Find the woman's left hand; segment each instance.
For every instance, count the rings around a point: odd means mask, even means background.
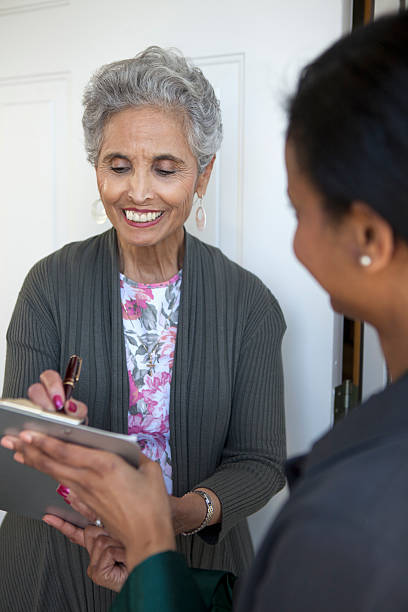
[[[126,564],[126,551],[122,544],[110,537],[108,533],[102,528],[91,525],[87,526],[84,530],[54,515],[45,515],[42,520],[56,529],[65,536],[73,543],[86,548],[90,557],[90,560],[87,572],[88,576],[94,583],[117,592],[120,591],[128,576]]]
[[[112,538],[97,527],[89,526],[84,529],[85,544],[90,557],[90,562],[87,571],[88,577],[95,583],[103,587],[119,592],[126,581],[129,573],[126,564],[126,551],[122,544]]]
[[[58,530],[74,544],[85,547],[84,529],[76,526],[71,523],[66,521],[55,515],[47,514],[43,517],[43,521],[50,526]]]

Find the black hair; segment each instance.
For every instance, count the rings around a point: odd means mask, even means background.
[[[387,220],[397,235],[408,241],[408,11],[395,15],[387,16],[356,30],[341,39],[303,69],[296,92],[288,102],[288,117],[287,140],[294,144],[295,156],[300,168],[323,196],[325,208],[333,216],[340,217],[348,211],[353,201],[362,200]]]

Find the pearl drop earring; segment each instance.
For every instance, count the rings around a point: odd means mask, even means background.
[[[102,224],[106,222],[107,218],[106,212],[102,202],[100,198],[99,198],[93,202],[91,206],[91,215],[94,221],[98,224]]]
[[[359,259],[359,262],[361,266],[366,267],[370,266],[372,264],[372,260],[370,256],[366,254],[362,255],[361,255]]]

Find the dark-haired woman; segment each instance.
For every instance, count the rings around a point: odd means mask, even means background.
[[[298,221],[294,242],[295,254],[328,293],[334,309],[351,317],[366,320],[376,327],[393,384],[356,409],[313,447],[312,451],[289,472],[293,493],[265,540],[240,595],[237,609],[241,612],[402,612],[408,610],[408,480],[406,472],[408,461],[408,51],[408,13],[384,18],[340,40],[305,69],[289,108],[286,154],[288,190]],[[162,479],[154,465],[146,461],[137,472],[113,457],[84,449],[79,452],[51,438],[26,436],[26,442],[7,441],[21,452],[16,457],[66,482],[102,519],[109,534],[119,540],[126,550],[120,549],[128,570],[133,570],[114,609],[141,612],[149,598],[155,611],[223,609],[228,585],[219,574],[213,599],[204,600],[186,566],[175,552],[168,511],[166,524],[156,509],[165,499]],[[97,582],[109,571],[117,572],[118,544],[89,528],[90,573]],[[132,511],[115,506],[115,495],[123,486],[118,478],[134,483]],[[105,473],[102,466],[112,466],[110,472]]]

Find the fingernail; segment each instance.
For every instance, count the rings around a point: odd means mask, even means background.
[[[63,409],[64,404],[62,399],[60,395],[55,395],[53,398],[53,402],[55,407],[57,411],[62,411]]]
[[[24,464],[24,458],[22,454],[18,452],[17,451],[14,455],[14,460],[19,463]]]
[[[69,488],[66,487],[61,484],[60,483],[56,490],[56,492],[60,495],[65,499],[69,494],[70,492]]]
[[[1,441],[1,446],[8,449],[13,450],[14,448],[14,444],[11,440],[4,438]]]
[[[70,401],[68,406],[68,410],[73,413],[77,411],[77,407],[75,403],[71,401]]]

